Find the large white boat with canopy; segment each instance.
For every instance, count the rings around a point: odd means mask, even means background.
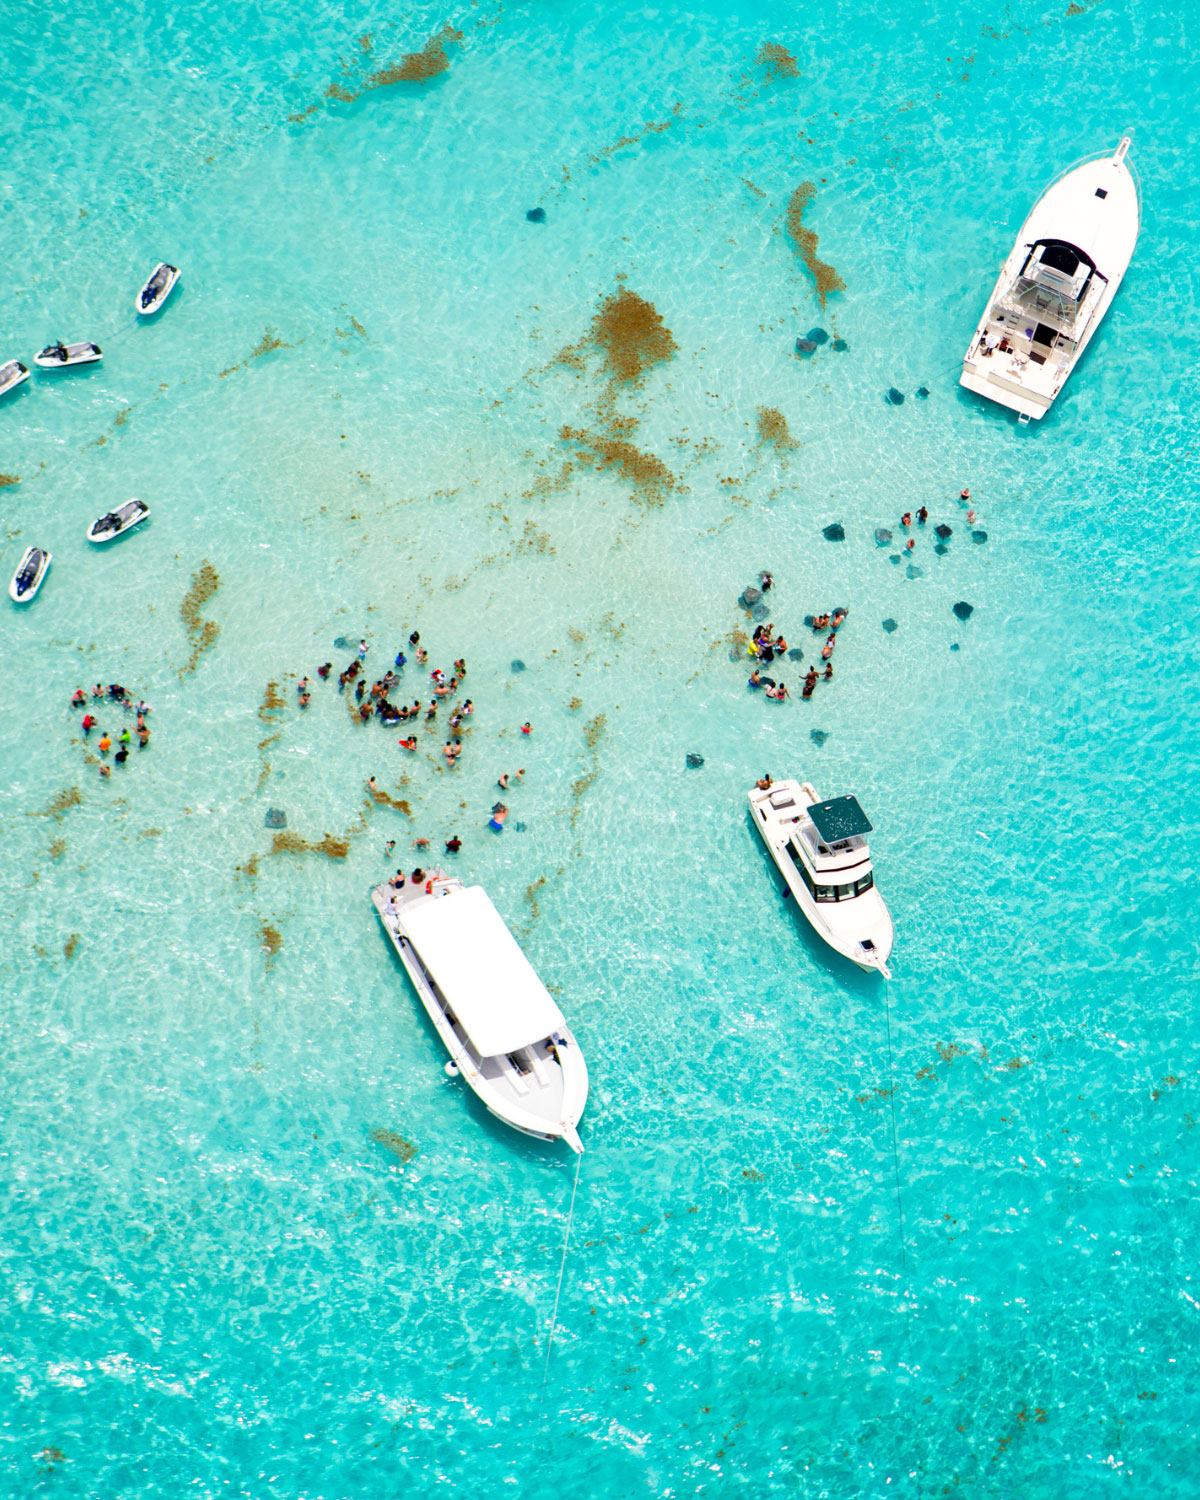
[[[460,1073],[487,1109],[496,1117],[525,1134],[549,1141],[564,1140],[577,1154],[584,1150],[577,1128],[588,1094],[588,1074],[580,1049],[559,1008],[532,967],[485,891],[479,886],[466,887],[459,879],[435,872],[397,888],[390,881],[373,890],[372,900],[400,959],[451,1057],[446,1071]]]
[[[823,801],[810,782],[764,780],[748,793],[753,821],[802,912],[820,936],[834,949],[864,970],[891,977],[887,962],[893,948],[894,930],[891,914],[874,884],[874,869],[866,836],[873,828],[855,797],[847,795]]]
[[[1004,265],[964,359],[960,384],[1018,413],[1021,423],[1042,417],[1056,398],[1106,313],[1129,264],[1140,229],[1140,189],[1127,158],[1132,138],[1125,136],[1114,153],[1100,153],[1063,172],[1038,199]]]

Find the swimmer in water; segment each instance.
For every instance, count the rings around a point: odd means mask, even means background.
[[[828,661],[823,675],[826,682],[832,679],[834,674],[834,670],[832,661]]]
[[[71,707],[79,707],[85,704],[87,700],[86,696],[81,688],[77,688],[71,698]]]
[[[501,832],[508,814],[508,809],[505,804],[498,802],[493,808],[491,817],[487,826],[497,832]]]
[[[455,672],[460,680],[466,675],[467,669],[465,659],[460,658],[455,660],[454,665]]]
[[[835,635],[830,635],[823,647],[821,653],[822,660],[828,661],[832,656],[836,640]]]
[[[773,687],[766,689],[766,696],[777,701],[782,701],[786,699],[790,696],[784,683],[780,681]]]
[[[757,666],[752,672],[748,680],[748,685],[752,688],[758,688],[762,686],[762,681],[761,674]]]
[[[319,677],[323,680],[327,680],[332,670],[332,663],[326,662],[317,669]]]
[[[426,837],[418,837],[413,840],[411,847],[415,849],[428,849],[430,845],[430,840]]]
[[[965,488],[960,491],[960,500],[964,502],[970,502],[970,492],[969,488]]]
[[[396,839],[389,839],[385,846],[385,856],[389,856],[394,849],[396,844]]]
[[[532,733],[532,724],[528,721],[521,725],[521,734],[528,735]]]
[[[973,508],[969,508],[966,515],[967,525],[975,525],[976,513]]]
[[[456,835],[452,835],[449,839],[445,841],[445,850],[449,853],[456,853],[462,848],[462,840]]]
[[[905,549],[908,553],[912,553],[915,549],[915,540],[910,537],[906,543]]]
[[[905,512],[901,518],[900,525],[906,529],[911,525],[912,520],[912,516],[910,512]]]
[[[773,578],[769,571],[763,571],[760,575],[760,589],[762,593],[769,591],[773,585]]]
[[[922,525],[926,524],[928,517],[928,511],[926,506],[922,505],[917,512],[917,520]]]
[[[498,779],[498,786],[503,790],[508,789],[509,781],[509,773],[503,772]]]

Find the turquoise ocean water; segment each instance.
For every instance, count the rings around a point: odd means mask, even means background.
[[[386,13],[366,4],[27,7],[3,0],[0,358],[29,357],[50,337],[101,341],[103,366],[34,380],[0,404],[4,570],[34,541],[55,554],[35,604],[4,610],[0,705],[3,782],[0,1494],[109,1497],[762,1496],[1197,1494],[1197,1170],[1195,532],[1197,36],[1168,4],[656,9],[486,4]],[[418,837],[459,831],[459,872],[486,885],[555,992],[584,1046],[593,1082],[565,1265],[575,1160],[499,1127],[442,1070],[443,1055],[379,930],[367,894]],[[1141,241],[1115,306],[1052,414],[1031,429],[958,391],[958,363],[996,269],[1035,195],[1058,170],[1132,129],[1145,200]],[[745,817],[744,791],[765,768],[862,798],[898,936],[889,988],[833,958],[797,921]],[[375,676],[414,627],[442,667],[465,655],[476,709],[461,765],[446,772],[431,733],[410,758],[321,683],[301,716],[294,683],[365,633]],[[832,683],[780,707],[748,694],[737,596],[763,566],[775,572],[771,619],[812,657],[804,613],[849,604]],[[153,704],[151,747],[102,781],[67,697],[116,679]],[[670,334],[639,382],[608,378],[592,320],[619,297],[651,305]],[[920,534],[910,574],[872,535],[921,502],[955,529],[943,556]],[[135,494],[154,508],[144,529],[99,552],[82,539],[92,517]],[[804,182],[803,224],[844,286],[822,308],[785,216]],[[135,328],[133,293],[160,257],[184,272],[162,316]],[[483,829],[500,770],[527,768],[503,837]],[[796,359],[793,341],[818,325],[845,344]],[[974,545],[956,496],[968,484],[988,541]],[[267,808],[284,810],[296,847],[273,853]],[[412,815],[364,797],[371,773]]]

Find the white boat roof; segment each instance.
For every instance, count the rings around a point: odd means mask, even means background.
[[[401,923],[446,1002],[481,1057],[501,1055],[546,1038],[566,1025],[562,1014],[482,887],[474,886],[416,902],[402,912]]]

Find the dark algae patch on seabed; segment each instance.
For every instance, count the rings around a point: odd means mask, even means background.
[[[78,788],[74,786],[63,789],[54,795],[46,807],[29,816],[50,817],[60,820],[70,808],[81,804],[82,798]]]
[[[416,1154],[417,1148],[399,1133],[382,1127],[376,1127],[369,1132],[371,1141],[381,1146],[395,1156],[402,1165],[411,1161]]]
[[[649,505],[661,505],[669,492],[675,489],[677,482],[673,473],[658,457],[639,449],[627,440],[580,428],[563,426],[558,433],[561,439],[576,445],[579,451],[578,462],[599,472],[614,471],[630,485],[634,496]]]
[[[348,857],[350,847],[348,838],[338,838],[326,833],[320,841],[310,841],[291,831],[281,831],[274,834],[269,854],[293,853],[302,854],[310,852],[320,853],[331,859],[342,860]]]
[[[582,371],[588,354],[599,354],[605,377],[618,386],[637,387],[652,368],[670,360],[679,348],[654,305],[622,285],[604,300],[593,317],[589,332],[581,342],[560,352],[556,361]]]
[[[804,225],[804,214],[816,195],[816,184],[807,180],[799,185],[790,197],[786,213],[786,233],[812,276],[820,305],[824,310],[828,295],[832,292],[845,290],[845,282],[832,266],[820,260],[817,255],[818,235]]]
[[[780,44],[772,42],[765,42],[760,45],[754,59],[755,65],[763,68],[767,79],[794,78],[800,76],[796,58]]]
[[[756,424],[759,444],[771,444],[781,451],[790,451],[798,446],[796,440],[792,438],[786,419],[778,409],[770,407],[758,407],[756,411]]]
[[[219,576],[207,559],[192,577],[191,584],[180,606],[180,612],[192,649],[190,657],[178,674],[182,677],[194,671],[200,656],[214,645],[221,629],[214,621],[202,619],[200,611],[215,594],[219,586]]]

